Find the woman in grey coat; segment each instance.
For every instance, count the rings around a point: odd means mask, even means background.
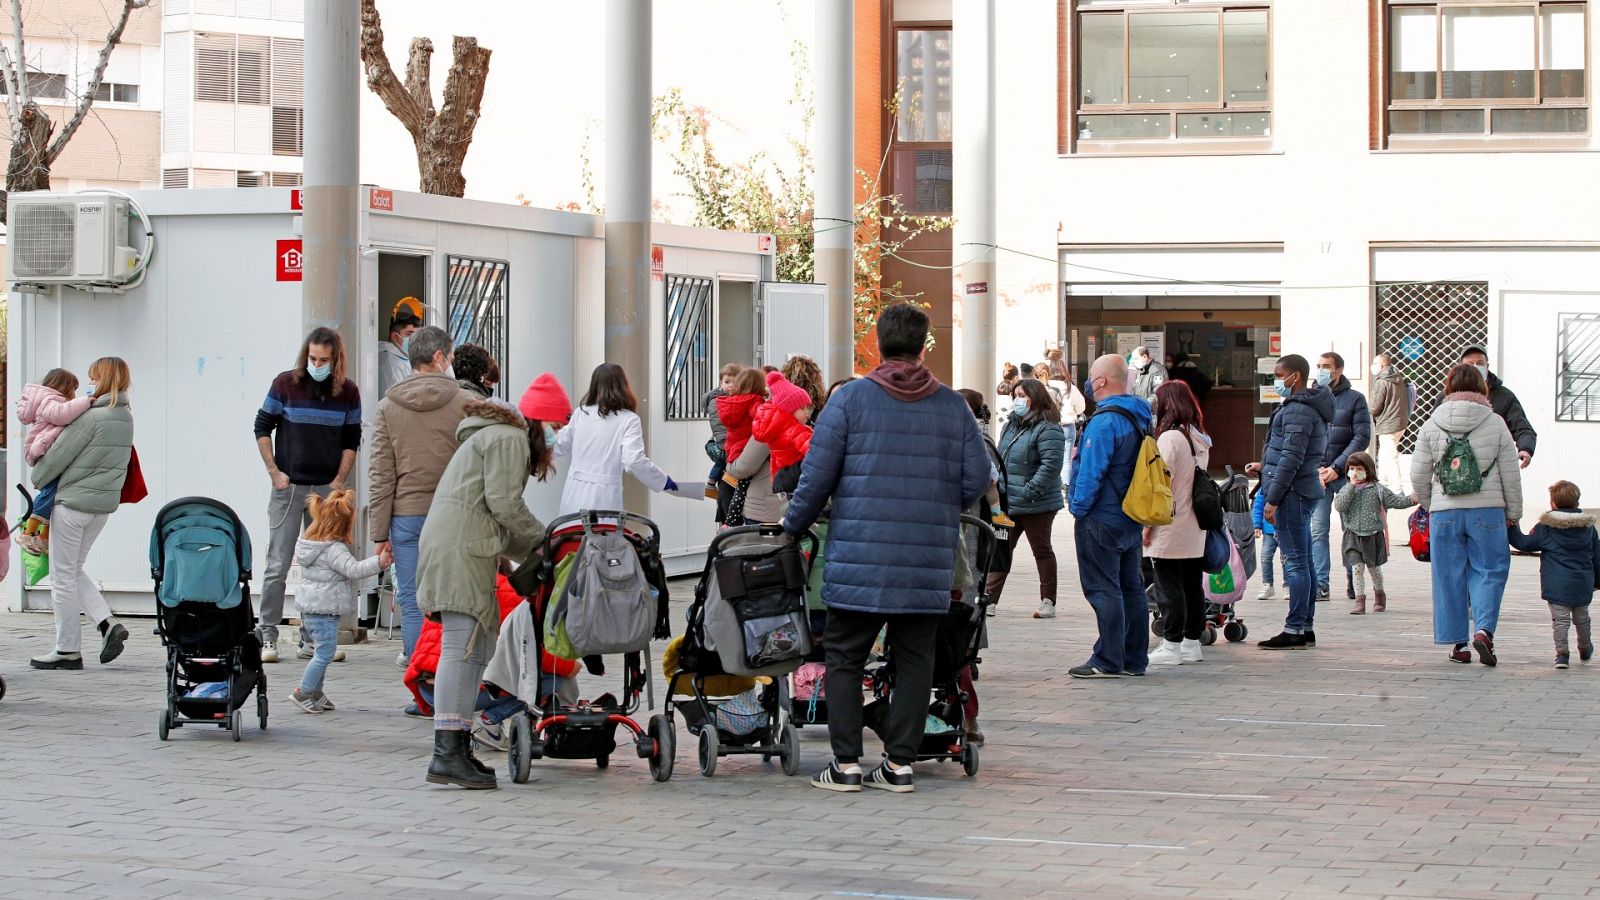
[[[56,634],[54,651],[30,660],[31,668],[82,670],[80,612],[96,622],[102,639],[100,663],[110,663],[121,653],[129,632],[113,618],[108,604],[84,569],[90,550],[119,504],[132,453],[133,423],[127,394],[132,380],[125,360],[108,356],[91,364],[88,374],[94,400],[90,408],[65,429],[31,473],[38,489],[58,479],[57,496],[50,520],[51,592]]]
[[[1033,618],[1055,618],[1057,586],[1057,562],[1051,536],[1054,519],[1064,506],[1060,475],[1066,460],[1067,446],[1060,419],[1061,413],[1044,384],[1036,380],[1023,380],[1016,386],[1011,416],[997,448],[1003,461],[1009,513],[1016,524],[1011,530],[1010,542],[1013,549],[1025,534],[1040,574],[1040,602]],[[989,575],[988,593],[997,603],[1008,573],[998,572]]]
[[[1497,664],[1493,640],[1510,565],[1506,528],[1522,518],[1522,497],[1517,447],[1504,421],[1493,413],[1487,381],[1475,367],[1461,363],[1451,370],[1446,381],[1446,397],[1419,432],[1414,450],[1411,475],[1416,501],[1429,512],[1435,644],[1451,646],[1450,660],[1470,664],[1473,655],[1466,649],[1469,639],[1484,666]],[[1458,438],[1467,439],[1482,482],[1477,491],[1446,493],[1439,464],[1459,469],[1465,463],[1459,456],[1452,460],[1449,445]]]

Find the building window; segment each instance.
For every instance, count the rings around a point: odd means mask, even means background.
[[[1469,3],[1452,0],[1424,3],[1392,1],[1388,9],[1387,133],[1392,137],[1429,139],[1584,134],[1588,133],[1586,3],[1574,2]]]
[[[1210,5],[1203,9],[1179,0],[1149,0],[1118,3],[1078,0],[1076,14],[1074,126],[1077,142],[1101,142],[1223,139],[1260,141],[1271,136],[1270,4],[1246,2]]]
[[[181,169],[165,169],[162,173],[162,188],[167,189],[181,189],[189,187],[189,170],[180,168]]]
[[[1402,372],[1410,379],[1417,392],[1420,408],[1431,409],[1437,398],[1443,397],[1446,375],[1458,361],[1462,347],[1489,345],[1489,288],[1487,282],[1408,282],[1378,284],[1375,299],[1375,350],[1392,354]],[[1427,422],[1426,415],[1412,415],[1401,442],[1401,453],[1409,453],[1421,426]]]
[[[139,85],[107,82],[102,81],[94,96],[96,101],[137,104],[139,96]]]
[[[1558,359],[1556,420],[1574,422],[1600,422],[1600,313],[1562,313],[1558,319]]]
[[[279,156],[303,156],[304,118],[303,109],[274,106],[272,110],[272,144],[273,154]]]
[[[667,389],[666,419],[671,420],[704,419],[708,415],[700,403],[705,394],[714,388],[716,369],[712,361],[712,326],[711,303],[712,283],[709,278],[674,275],[666,275],[665,282],[667,325],[666,329]]]
[[[893,190],[907,213],[918,215],[948,215],[952,209],[952,31],[947,28],[903,28],[895,31],[895,92],[899,103],[895,110],[894,145],[891,156],[890,178]]]
[[[48,99],[67,99],[67,77],[62,74],[38,72],[27,72],[28,95],[35,100]],[[0,77],[0,97],[10,93],[5,80]]]
[[[448,271],[446,294],[448,330],[455,344],[473,343],[483,347],[500,365],[502,373],[510,373],[507,348],[509,299],[509,266],[507,262],[458,256],[447,256]],[[503,377],[495,392],[505,400],[507,378]]]

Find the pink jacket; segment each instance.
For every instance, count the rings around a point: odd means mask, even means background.
[[[89,409],[92,403],[91,397],[66,398],[59,391],[37,384],[26,384],[16,405],[19,420],[30,427],[25,443],[25,456],[29,466],[37,465],[64,429]]]

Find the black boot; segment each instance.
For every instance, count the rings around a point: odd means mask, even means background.
[[[469,789],[493,789],[498,787],[494,774],[481,772],[474,764],[469,752],[470,733],[463,730],[435,730],[435,748],[426,779],[431,784],[453,784]]]
[[[495,770],[477,758],[473,751],[473,742],[470,736],[472,732],[463,732],[468,735],[468,739],[463,743],[467,757],[472,766],[481,773],[493,778],[495,774]]]

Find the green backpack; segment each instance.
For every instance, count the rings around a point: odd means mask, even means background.
[[[1448,441],[1436,468],[1436,473],[1445,495],[1458,496],[1477,493],[1482,489],[1485,476],[1493,469],[1493,462],[1481,470],[1471,444],[1469,435],[1456,435],[1445,432]]]

